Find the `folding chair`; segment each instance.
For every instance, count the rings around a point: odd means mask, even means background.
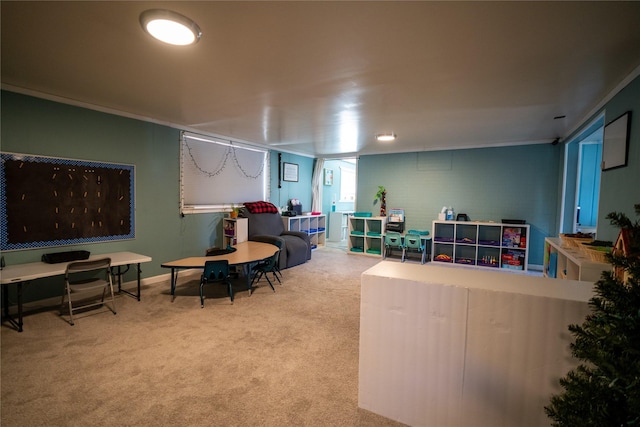
[[[200,292],[201,308],[204,308],[204,299],[203,288],[205,284],[212,283],[223,283],[227,285],[227,289],[232,305],[234,300],[232,285],[229,275],[229,264],[227,260],[210,260],[205,262],[204,272],[201,277],[200,286]]]
[[[94,306],[105,304],[104,297],[108,287],[111,295],[111,311],[116,315],[116,310],[112,279],[110,271],[111,263],[111,258],[103,258],[89,261],[77,261],[69,263],[66,268],[65,277],[65,292],[62,297],[61,308],[61,316],[65,303],[65,296],[68,297],[69,321],[70,325],[74,325],[73,316],[74,311]],[[86,294],[91,293],[95,294],[95,290],[102,288],[102,297],[100,301],[73,306],[72,294]]]

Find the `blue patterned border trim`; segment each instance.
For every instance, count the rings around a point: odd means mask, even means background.
[[[1,162],[0,171],[0,250],[4,251],[33,249],[80,244],[126,240],[135,239],[135,166],[131,165],[51,157],[33,155],[29,154],[9,153],[1,152],[0,157]],[[129,210],[130,230],[128,234],[82,238],[31,242],[27,243],[9,243],[7,201],[6,189],[7,181],[5,170],[5,161],[14,160],[35,163],[47,163],[61,165],[127,170],[130,172],[130,182],[129,186],[130,196]]]

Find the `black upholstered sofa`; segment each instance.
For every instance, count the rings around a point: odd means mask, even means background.
[[[311,244],[309,235],[307,233],[294,231],[286,231],[280,214],[276,212],[274,213],[251,213],[247,207],[243,207],[239,216],[248,218],[248,238],[252,241],[258,241],[276,244],[281,247],[279,263],[279,268],[283,269],[295,266],[306,262],[311,259]]]

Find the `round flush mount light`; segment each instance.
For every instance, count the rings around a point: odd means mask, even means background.
[[[161,9],[152,9],[143,12],[140,16],[140,23],[146,32],[155,38],[165,43],[182,46],[190,45],[196,43],[200,38],[202,33],[197,24],[190,19],[173,11]]]
[[[380,142],[390,142],[395,140],[396,139],[396,135],[393,133],[384,133],[376,135],[376,140]]]

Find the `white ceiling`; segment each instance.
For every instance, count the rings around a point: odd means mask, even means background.
[[[224,2],[88,1],[52,2],[1,1],[2,88],[178,126],[183,129],[271,147],[278,150],[322,157],[540,143],[567,136],[626,80],[638,74],[640,67],[640,2],[470,2],[374,1]],[[142,30],[138,20],[141,12],[153,8],[171,9],[195,20],[204,34],[197,45],[181,48],[156,42]],[[389,145],[375,142],[374,135],[383,132],[396,132],[399,140]]]

